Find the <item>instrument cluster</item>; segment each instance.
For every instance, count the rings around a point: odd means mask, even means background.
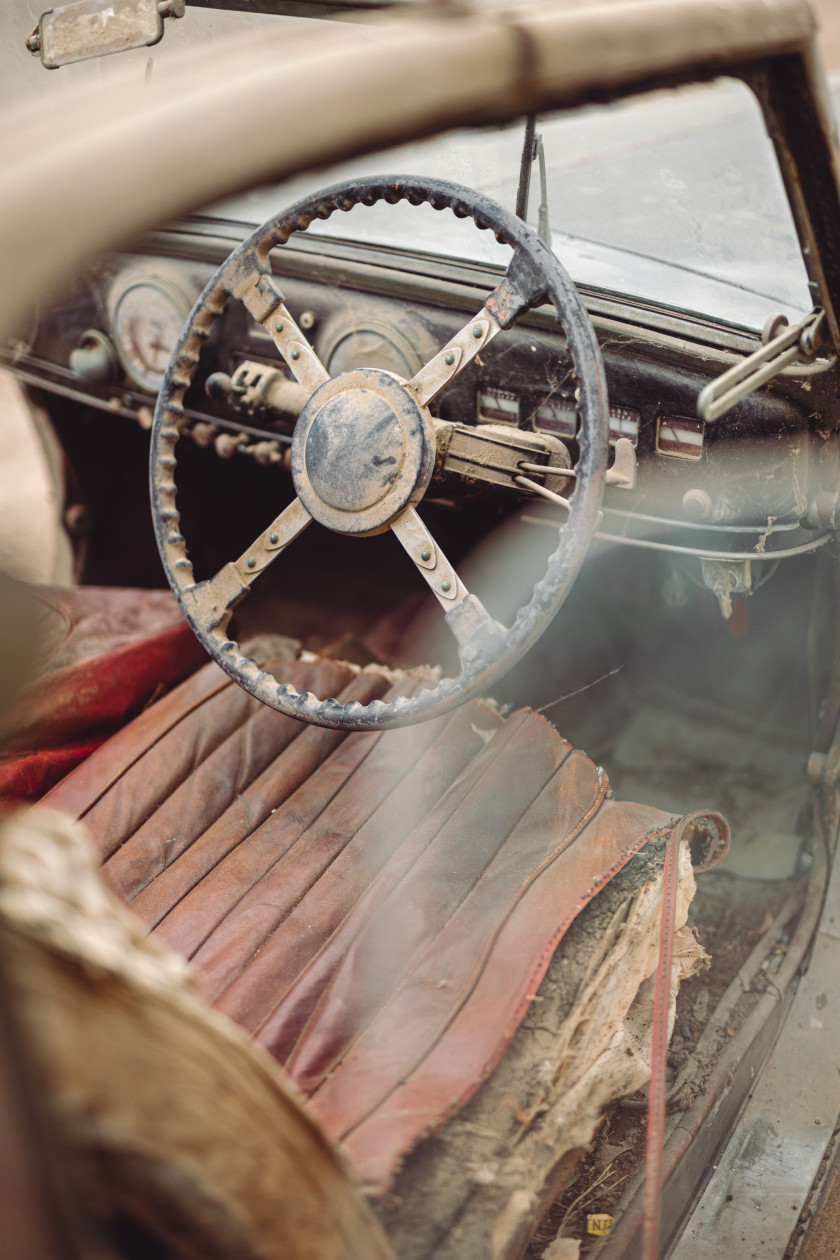
[[[783,396],[755,395],[722,423],[705,426],[696,416],[697,397],[710,376],[643,340],[611,335],[601,339],[610,395],[610,443],[631,446],[640,464],[635,486],[616,476],[610,500],[626,513],[661,517],[670,524],[707,522],[714,527],[804,516],[810,446],[802,411]],[[210,261],[150,254],[116,255],[81,279],[63,306],[46,311],[27,343],[16,346],[7,360],[25,382],[150,426],[157,392],[189,311],[215,268]],[[335,282],[305,271],[279,276],[289,308],[331,374],[370,366],[410,377],[457,331],[483,299],[481,292],[455,293],[451,303],[376,291],[377,269],[370,267],[370,278],[348,277]],[[225,458],[247,454],[264,464],[283,463],[303,400],[267,333],[231,300],[205,346],[196,380],[186,399],[186,434]],[[519,431],[526,445],[543,436],[547,443],[562,442],[575,462],[578,424],[573,371],[556,324],[536,314],[509,331],[453,381],[436,404],[441,421],[490,434],[493,425]]]

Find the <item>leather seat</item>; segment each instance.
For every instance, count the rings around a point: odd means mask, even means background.
[[[146,924],[197,967],[204,995],[245,1028],[285,1066],[333,1135],[347,1145],[369,1192],[382,1194],[407,1151],[454,1113],[492,1072],[531,1002],[561,938],[582,908],[651,838],[668,834],[676,820],[659,810],[612,800],[606,775],[533,711],[521,710],[505,718],[488,702],[471,702],[449,716],[401,731],[348,734],[301,725],[258,704],[210,663],[106,742],[48,796],[47,803],[85,821],[100,849],[106,879]],[[363,701],[416,690],[421,678],[360,670],[338,661],[309,657],[268,662],[278,676],[301,690]]]
[[[26,587],[38,646],[37,675],[23,690],[4,719],[4,738],[0,762],[0,799],[21,801],[38,798],[82,761],[111,734],[161,693],[201,666],[206,657],[169,591],[87,587]]]

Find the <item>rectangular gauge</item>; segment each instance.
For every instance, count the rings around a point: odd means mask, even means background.
[[[661,454],[684,459],[700,460],[703,452],[705,427],[702,421],[687,418],[662,416],[657,419],[656,442],[656,451]]]
[[[614,444],[620,438],[628,438],[635,448],[638,444],[640,413],[633,409],[617,406],[609,408],[610,423],[609,428],[609,441]]]
[[[562,437],[574,438],[576,436],[578,419],[576,406],[573,400],[557,396],[537,396],[534,417],[536,428],[554,433]],[[609,408],[609,440],[612,445],[621,437],[629,438],[635,448],[638,443],[640,412],[629,408],[617,406]]]
[[[518,394],[508,391],[486,386],[480,386],[477,397],[477,423],[502,423],[518,427],[520,418],[520,400]]]
[[[555,395],[553,396],[536,396],[535,401],[534,423],[536,428],[556,434],[562,437],[575,438],[578,422],[577,407],[573,400]]]

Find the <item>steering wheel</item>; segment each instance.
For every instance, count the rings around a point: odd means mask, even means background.
[[[183,613],[207,651],[234,680],[257,699],[284,714],[316,725],[347,730],[376,730],[407,725],[445,713],[484,690],[516,664],[549,625],[571,587],[597,525],[606,474],[608,442],[607,390],[599,348],[583,302],[561,263],[525,223],[486,196],[451,183],[403,176],[370,178],[334,185],[278,214],[251,234],[218,269],[192,309],[168,366],[156,408],[151,443],[151,499],[156,536],[166,574]],[[415,510],[433,477],[436,451],[435,428],[428,406],[493,338],[547,298],[553,303],[572,362],[580,420],[575,485],[557,547],[547,561],[546,570],[509,628],[496,622],[458,576]],[[331,379],[289,311],[271,271],[270,251],[319,218],[383,200],[393,204],[403,200],[468,217],[514,251],[505,275],[478,312],[410,381],[374,368],[353,369]],[[232,611],[254,581],[314,520],[338,533],[364,537],[391,530],[439,601],[459,649],[461,672],[407,696],[347,704],[301,692],[262,670],[227,633]],[[196,583],[180,527],[176,498],[176,446],[185,418],[183,398],[191,383],[202,346],[230,296],[237,298],[265,329],[308,398],[292,436],[291,467],[296,497],[242,555],[209,579]]]

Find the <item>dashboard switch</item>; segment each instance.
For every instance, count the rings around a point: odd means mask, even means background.
[[[607,472],[605,484],[620,489],[633,490],[636,486],[638,468],[636,454],[633,443],[630,438],[622,437],[615,442],[615,453],[613,465]]]
[[[241,363],[232,376],[222,372],[213,373],[205,382],[205,391],[209,398],[225,403],[231,412],[249,419],[272,418],[276,416],[298,417],[308,397],[302,386],[291,380],[276,367],[247,360]]]
[[[117,357],[113,346],[108,337],[97,330],[88,330],[82,336],[79,346],[71,351],[69,357],[69,367],[74,374],[92,385],[106,385],[114,383],[117,377]]]

